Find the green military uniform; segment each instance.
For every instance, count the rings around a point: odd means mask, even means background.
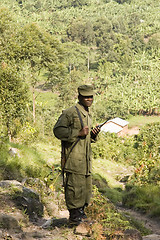
[[[91,174],[91,138],[89,133],[86,137],[81,137],[74,147],[73,146],[78,139],[78,135],[82,127],[76,108],[73,105],[71,108],[64,110],[54,127],[54,133],[56,137],[62,141],[65,147],[65,154],[67,159],[64,170],[66,173],[66,183],[65,192],[66,204],[68,209],[75,209],[89,204],[92,189]],[[90,132],[92,124],[91,120],[91,116],[89,112],[85,110],[83,106],[78,103],[76,105],[80,113],[84,126],[88,126]]]

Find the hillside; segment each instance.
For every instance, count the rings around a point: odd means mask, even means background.
[[[152,239],[156,239],[153,234],[159,234],[157,225],[159,221],[158,219],[154,222],[148,215],[148,213],[142,215],[127,209],[127,205],[122,204],[123,198],[123,190],[125,194],[125,185],[128,184],[124,178],[129,174],[134,175],[134,166],[131,164],[124,164],[122,160],[122,153],[118,152],[120,148],[127,160],[126,151],[129,151],[128,144],[129,139],[126,137],[126,142],[123,147],[119,145],[117,153],[108,149],[109,145],[114,149],[114,143],[117,149],[117,144],[122,144],[116,136],[105,136],[110,138],[109,144],[105,145],[102,156],[102,145],[101,149],[93,147],[94,156],[100,153],[102,158],[94,157],[93,166],[93,176],[94,192],[91,204],[87,211],[87,215],[93,220],[96,220],[96,223],[89,227],[84,224],[81,228],[73,229],[68,228],[68,212],[65,207],[63,189],[61,185],[62,181],[59,165],[60,153],[60,146],[56,145],[54,141],[50,144],[43,142],[32,143],[29,147],[12,143],[7,145],[2,145],[1,152],[5,161],[1,164],[1,171],[3,168],[3,175],[1,175],[1,222],[5,214],[15,218],[15,230],[11,229],[1,228],[1,234],[7,234],[13,239],[17,237],[21,240],[22,235],[29,239],[33,238],[54,239],[84,239],[102,239],[107,233],[107,239],[118,239],[120,233],[120,236],[128,234],[131,238],[135,240],[135,235],[140,237],[139,233],[135,231],[128,232],[124,229],[137,229],[142,235],[145,240],[147,239],[147,234],[152,234]],[[39,216],[36,211],[38,205],[41,210],[41,204],[36,203],[36,209],[31,197],[33,194],[23,197],[21,190],[20,183],[11,182],[10,188],[5,189],[2,184],[3,179],[15,179],[22,182],[22,186],[31,189],[39,194],[39,198],[34,192],[36,199],[40,199],[44,206],[43,215]],[[114,158],[118,153],[119,163],[114,160],[110,161],[108,160],[114,152]],[[13,156],[3,151],[12,148],[13,150],[17,149]],[[30,211],[29,203],[30,201],[35,209]],[[105,154],[104,150],[111,155],[104,159]],[[156,202],[153,202],[153,213],[156,206]],[[100,145],[104,139],[103,138],[98,140]],[[29,158],[32,159],[31,164],[29,164]],[[17,206],[16,198],[19,201]],[[132,201],[135,199],[132,196]],[[110,142],[112,138],[113,143]],[[146,210],[148,208],[146,204]],[[148,228],[147,230],[144,226]]]
[[[159,232],[159,226],[158,221],[155,221],[141,214],[121,208],[115,208],[109,200],[105,199],[95,192],[87,214],[94,222],[92,225],[84,224],[74,228],[70,228],[68,225],[68,212],[65,207],[63,193],[57,192],[46,188],[43,182],[33,178],[28,178],[23,181],[22,186],[20,182],[12,180],[8,181],[0,181],[0,200],[1,204],[0,211],[0,222],[1,226],[0,235],[1,239],[14,239],[12,240],[21,239],[44,239],[48,240],[55,239],[78,239],[119,239],[120,236],[123,239],[141,239],[140,234],[136,229],[137,228],[142,234],[149,235],[143,237],[143,240],[147,240],[148,239],[157,240]],[[101,218],[109,221],[109,225],[103,229],[103,223],[101,222]],[[40,204],[42,202],[44,206],[43,217],[40,213],[41,209]],[[43,194],[42,191],[41,184],[43,184]],[[21,188],[25,189],[22,193]],[[129,228],[133,230],[124,230]],[[34,193],[34,199],[32,197]],[[107,215],[105,217],[105,211]]]

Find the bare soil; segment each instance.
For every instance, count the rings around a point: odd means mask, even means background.
[[[160,218],[151,218],[153,217],[148,216],[145,214],[135,211],[134,210],[121,207],[118,207],[118,210],[124,214],[128,216],[129,215],[135,219],[136,220],[141,222],[142,224],[143,222],[144,227],[145,227],[151,231],[150,237],[151,236],[152,237],[147,238],[147,236],[142,239],[146,240],[145,239],[151,240],[150,239],[152,240],[156,240],[160,239]]]

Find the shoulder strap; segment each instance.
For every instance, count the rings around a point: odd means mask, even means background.
[[[84,126],[83,122],[79,109],[78,110],[77,106],[75,106],[77,112],[81,123],[81,127],[83,128]]]
[[[79,119],[81,123],[81,127],[83,128],[84,126],[83,121],[79,110],[76,105],[75,107],[79,117]],[[70,153],[71,153],[73,149],[79,141],[81,139],[79,138],[78,138],[71,148]]]

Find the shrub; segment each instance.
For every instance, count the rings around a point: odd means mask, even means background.
[[[98,141],[94,144],[93,142],[92,147],[93,156],[96,160],[96,158],[100,158],[112,160],[116,162],[122,163],[126,163],[130,164],[134,162],[135,162],[136,157],[135,152],[136,152],[134,148],[133,149],[134,142],[133,138],[122,138],[113,133],[100,133]]]
[[[135,144],[135,148],[137,151],[137,158],[138,160],[136,164],[136,168],[134,176],[130,179],[130,184],[136,184],[140,185],[147,184],[159,184],[160,182],[160,174],[159,176],[160,168],[160,145],[159,147],[160,139],[160,123],[151,123],[153,124],[148,124],[143,128],[142,129],[140,133],[136,138]]]

